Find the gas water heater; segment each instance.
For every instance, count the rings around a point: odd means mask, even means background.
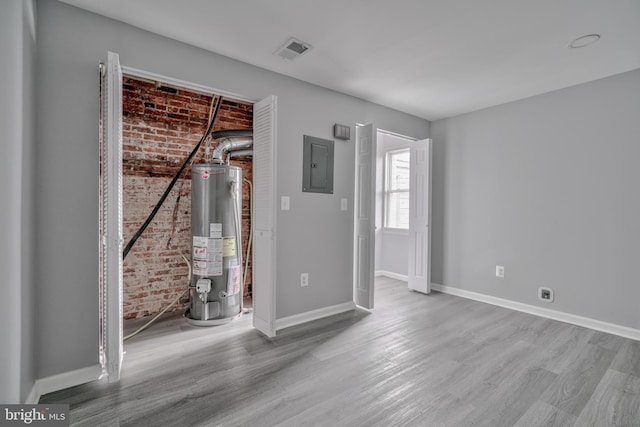
[[[189,289],[190,305],[186,317],[189,323],[200,326],[218,325],[226,323],[242,315],[242,276],[241,213],[242,171],[239,167],[213,163],[193,165],[192,172],[191,215],[192,229],[192,277]]]

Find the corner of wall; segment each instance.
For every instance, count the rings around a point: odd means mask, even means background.
[[[21,384],[20,399],[25,402],[29,398],[35,384],[35,356],[36,352],[35,325],[32,305],[36,293],[32,261],[35,257],[35,196],[35,182],[31,169],[35,159],[35,148],[36,140],[35,136],[36,120],[35,110],[36,102],[35,78],[37,41],[36,32],[36,7],[35,0],[23,0],[22,55],[22,73],[23,77],[22,94],[22,125],[21,218],[21,285],[21,359],[20,372]]]
[[[31,263],[34,247],[33,241],[34,231],[33,210],[35,195],[32,177],[26,174],[27,165],[32,164],[35,141],[35,67],[36,59],[35,16],[35,0],[21,0],[0,3],[0,55],[6,63],[0,88],[4,101],[11,106],[0,118],[0,139],[4,140],[3,153],[0,159],[0,180],[12,183],[1,190],[0,197],[3,201],[3,214],[0,220],[0,233],[3,237],[0,248],[0,270],[7,285],[2,288],[3,299],[8,302],[0,313],[0,340],[5,349],[0,356],[0,401],[7,403],[20,403],[26,398],[34,383],[35,364],[34,360],[35,328],[31,308],[27,306],[27,301],[33,301],[34,281],[30,266],[26,266],[27,259]]]

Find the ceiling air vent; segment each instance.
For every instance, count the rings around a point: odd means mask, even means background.
[[[293,60],[303,55],[310,50],[312,46],[295,38],[291,38],[281,47],[277,51],[273,53],[287,60]]]

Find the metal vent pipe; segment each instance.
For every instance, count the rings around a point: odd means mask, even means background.
[[[238,157],[249,156],[253,156],[253,149],[246,149],[248,150],[243,150],[231,151],[228,153],[227,160],[227,164],[229,164],[230,160],[233,158]]]
[[[232,139],[230,138],[225,140],[224,140],[215,147],[213,151],[212,158],[212,163],[223,163],[223,157],[227,152],[241,150],[253,147],[253,138],[236,138]]]

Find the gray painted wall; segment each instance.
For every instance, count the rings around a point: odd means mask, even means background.
[[[638,261],[640,257],[640,119],[640,69],[627,73],[512,103],[432,123],[434,144],[432,282],[640,329],[640,288],[638,280]],[[549,304],[537,300],[537,290],[543,284],[555,290],[555,303]],[[507,268],[504,280],[494,277],[497,263]]]
[[[334,195],[302,193],[302,139],[305,134],[330,139],[334,122],[352,125],[374,121],[377,127],[422,138],[429,137],[429,123],[424,120],[251,66],[53,1],[40,1],[38,5],[38,56],[37,197],[37,277],[41,278],[38,325],[38,378],[97,364],[98,328],[98,75],[97,66],[110,50],[120,54],[121,64],[128,66],[224,90],[257,100],[272,94],[278,95],[277,196],[291,196],[291,210],[277,215],[277,318],[352,301],[352,226],[354,166],[354,141],[336,141]],[[304,289],[299,286],[301,272],[308,272],[310,285]],[[341,213],[339,200],[345,196],[349,201],[349,210]]]
[[[0,56],[2,60],[0,71],[0,92],[3,96],[3,109],[0,115],[0,138],[3,150],[0,159],[0,182],[6,183],[0,189],[1,208],[0,214],[0,268],[2,275],[2,285],[0,289],[0,342],[2,346],[0,353],[0,403],[22,403],[34,384],[34,331],[33,312],[34,280],[32,272],[34,256],[33,249],[33,164],[34,128],[33,75],[35,68],[35,12],[33,2],[29,0],[11,0],[0,3]]]
[[[22,311],[21,316],[22,341],[21,346],[22,359],[21,368],[21,401],[24,401],[34,384],[36,369],[35,363],[36,345],[36,317],[34,311],[34,301],[37,295],[36,290],[37,279],[34,267],[36,245],[35,216],[36,207],[35,190],[35,175],[33,171],[36,148],[36,101],[35,86],[37,37],[36,30],[37,15],[35,0],[23,0],[23,70],[23,120],[22,124],[23,132],[22,163],[22,197],[21,204],[22,210],[21,237],[21,273],[22,277],[21,296]]]
[[[0,401],[18,403],[19,397],[20,379],[19,375],[20,359],[20,350],[21,306],[15,296],[20,294],[21,283],[20,254],[20,228],[15,226],[21,223],[21,181],[22,129],[20,124],[22,120],[22,101],[21,82],[22,56],[21,51],[22,19],[22,4],[18,1],[2,2],[0,9],[0,54],[3,59],[2,75],[0,79],[0,91],[4,94],[3,111],[0,115],[0,134],[3,142],[3,154],[0,158],[0,181],[15,185],[4,185],[0,187],[4,207],[0,211],[0,228],[3,238],[0,255],[0,269],[3,273],[2,300],[0,314],[0,339],[4,347],[0,355]],[[14,108],[5,108],[4,106],[14,106]]]

